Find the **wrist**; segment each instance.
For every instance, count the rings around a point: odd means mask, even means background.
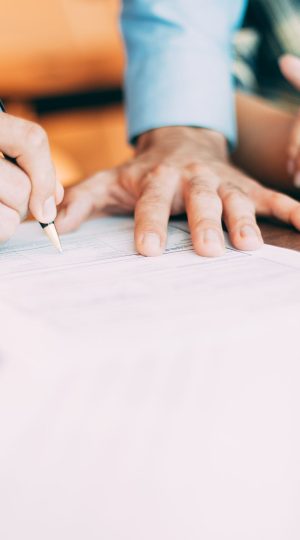
[[[140,135],[137,141],[137,154],[146,150],[146,149],[158,146],[163,147],[176,144],[176,146],[188,141],[194,143],[201,144],[201,147],[220,159],[223,160],[228,158],[227,142],[225,137],[222,133],[203,128],[184,126],[169,126],[151,130]]]

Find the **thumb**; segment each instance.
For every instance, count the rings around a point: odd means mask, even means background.
[[[70,232],[76,229],[87,219],[104,211],[108,204],[109,199],[110,187],[116,176],[116,172],[112,170],[99,173],[88,179],[78,184],[67,189],[63,201],[58,210],[58,214],[55,222],[58,232],[62,234]]]
[[[59,233],[64,234],[72,231],[78,228],[85,220],[89,218],[93,210],[93,202],[90,193],[81,189],[78,185],[67,190],[66,190],[64,199],[58,210],[58,214],[55,223],[57,229]]]
[[[282,73],[286,78],[294,87],[300,91],[300,58],[290,54],[287,54],[280,57],[279,61],[279,65]]]

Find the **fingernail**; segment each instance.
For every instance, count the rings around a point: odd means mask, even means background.
[[[205,243],[216,243],[220,244],[220,236],[218,232],[214,229],[206,229],[204,232],[203,238]]]
[[[43,208],[43,222],[45,223],[49,223],[51,222],[56,218],[57,212],[55,201],[54,197],[52,196],[45,201]]]
[[[159,235],[155,233],[149,232],[144,234],[142,241],[143,246],[145,254],[148,255],[155,255],[160,254],[161,250],[161,241]]]
[[[240,238],[243,240],[242,244],[239,244],[238,248],[244,250],[250,251],[258,249],[263,245],[263,240],[260,234],[260,231],[254,227],[250,225],[244,225],[240,230]]]
[[[294,177],[294,186],[298,188],[300,188],[300,172],[297,172]]]
[[[218,231],[212,228],[213,229],[205,229],[201,234],[200,239],[200,243],[197,241],[194,243],[196,251],[199,255],[209,257],[221,256],[224,252],[224,244]]]
[[[294,171],[294,161],[291,159],[289,159],[287,163],[287,171],[289,175],[293,175]]]
[[[57,183],[56,190],[56,195],[59,200],[62,200],[64,196],[64,190],[63,186],[59,183]]]
[[[248,225],[246,225],[242,227],[240,231],[241,236],[245,238],[254,238],[254,237],[258,238],[258,235],[256,230],[252,227]]]

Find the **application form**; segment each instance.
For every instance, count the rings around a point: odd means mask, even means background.
[[[267,540],[297,540],[300,536],[300,440],[299,435],[300,385],[299,318],[300,308],[300,253],[267,246],[254,253],[237,252],[229,244],[223,257],[216,259],[200,258],[193,252],[186,222],[171,221],[166,255],[156,258],[144,258],[134,252],[132,219],[111,217],[87,222],[80,230],[62,238],[63,255],[56,253],[36,223],[25,223],[14,238],[0,249],[0,537],[6,540],[154,540]]]
[[[216,259],[200,257],[193,252],[187,224],[183,221],[173,221],[169,227],[168,243],[165,255],[157,258],[145,258],[136,254],[133,243],[133,222],[131,218],[107,217],[84,224],[79,231],[62,238],[63,254],[57,254],[36,223],[25,223],[14,238],[0,249],[0,300],[18,317],[25,317],[24,326],[38,324],[51,332],[54,340],[70,341],[69,350],[77,341],[93,354],[100,344],[106,353],[123,351],[134,342],[137,350],[141,349],[144,354],[167,350],[167,354],[179,354],[182,349],[193,354],[196,337],[201,333],[202,347],[216,345],[216,334],[221,342],[223,337],[250,331],[266,332],[272,318],[287,310],[290,316],[300,300],[299,280],[300,254],[292,251],[266,246],[257,252],[238,252],[228,245],[223,257]],[[268,325],[264,324],[264,314],[268,316]],[[18,341],[16,348],[25,345]]]

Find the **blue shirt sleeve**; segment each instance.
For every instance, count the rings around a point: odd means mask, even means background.
[[[149,130],[165,126],[186,125],[207,128],[223,133],[230,143],[234,144],[236,135],[232,77],[231,76],[231,48],[233,32],[240,24],[247,1],[242,0],[124,0],[121,20],[128,58],[125,80],[125,90],[130,140],[134,140],[138,135]]]

